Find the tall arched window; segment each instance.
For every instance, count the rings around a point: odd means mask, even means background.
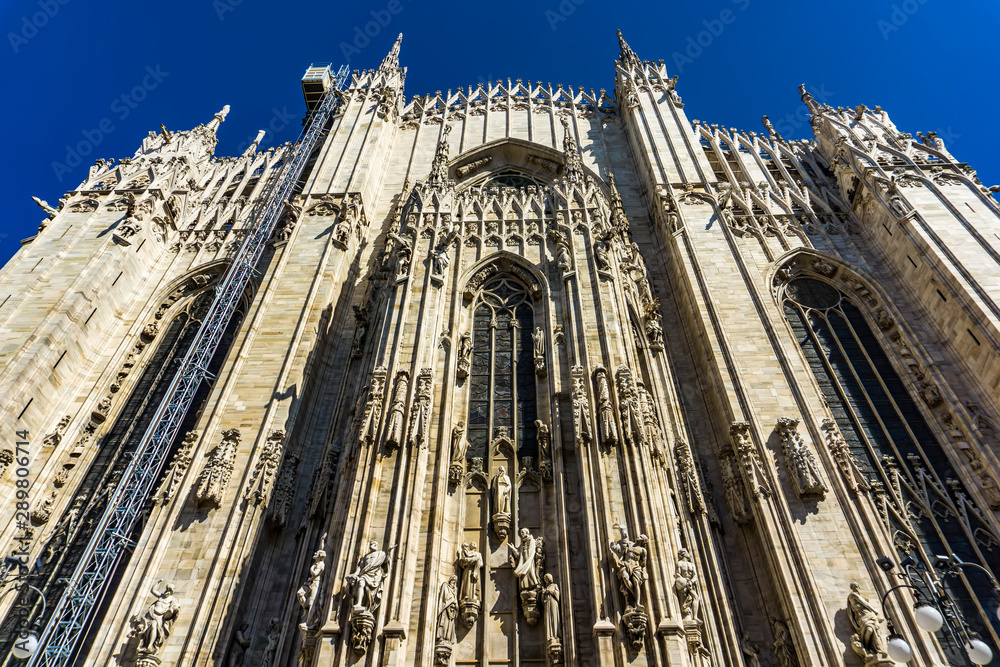
[[[97,453],[74,493],[74,500],[58,520],[39,557],[32,565],[31,584],[42,590],[50,602],[62,598],[67,583],[83,556],[96,527],[105,511],[112,492],[122,477],[168,389],[170,384],[211,306],[215,293],[213,288],[196,295],[164,327],[135,385],[108,431],[96,443]],[[217,375],[242,321],[246,304],[242,304],[230,323],[209,366],[211,375]],[[13,611],[26,607],[42,627],[56,607],[50,603],[41,615],[38,596],[26,588],[14,603]],[[208,382],[203,382],[178,432],[183,433],[192,429],[211,388]],[[10,652],[15,631],[18,626],[18,613],[10,613],[0,628],[0,662]],[[115,575],[107,584],[109,591],[116,586],[131,552],[126,551]],[[106,608],[102,605],[96,612],[87,641],[92,641]],[[140,519],[132,537],[136,539],[143,529],[144,521]],[[177,437],[167,458],[168,462],[182,439]],[[105,604],[114,597],[105,591]]]
[[[992,529],[965,503],[968,495],[941,446],[857,305],[845,294],[831,284],[815,278],[799,276],[784,286],[783,309],[848,447],[871,487],[871,494],[896,546],[898,559],[911,556],[931,566],[931,556],[952,553],[1000,573],[1000,549]],[[957,602],[964,619],[995,648],[1000,627],[985,576],[971,572],[965,582],[954,577],[943,582]],[[964,664],[964,651],[939,632],[938,638],[957,664]]]
[[[502,277],[489,282],[481,291],[474,309],[472,362],[470,376],[470,397],[467,433],[469,444],[467,457],[486,459],[489,442],[499,429],[506,429],[514,443],[518,457],[537,457],[536,429],[534,423],[537,416],[532,336],[534,325],[533,310],[526,291],[518,282]]]

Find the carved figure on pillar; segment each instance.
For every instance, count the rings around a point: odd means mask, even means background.
[[[771,617],[772,631],[774,638],[774,642],[772,646],[772,650],[777,660],[779,667],[798,667],[798,663],[790,632],[787,626],[783,621]]]
[[[307,628],[313,623],[321,577],[325,569],[325,563],[326,553],[322,545],[324,537],[318,550],[314,553],[313,562],[310,567],[308,580],[298,589],[296,596],[303,613],[301,627]]]
[[[573,384],[572,398],[575,441],[580,444],[589,443],[592,438],[592,427],[588,400],[583,378],[584,373],[582,367],[578,365],[572,368]]]
[[[561,664],[563,660],[563,652],[561,639],[560,591],[551,574],[545,574],[543,581],[544,585],[542,593],[546,636],[546,650],[551,664]]]
[[[377,541],[372,540],[368,544],[368,552],[360,557],[356,571],[346,576],[345,581],[351,596],[352,605],[351,614],[351,639],[353,650],[359,654],[365,653],[371,641],[375,620],[374,613],[380,606],[383,594],[384,580],[388,573],[389,561],[388,554],[394,550],[395,546],[386,551],[381,550]]]
[[[465,424],[464,420],[460,420],[452,429],[451,442],[451,461],[449,469],[449,484],[453,488],[460,483],[465,470],[464,460],[468,447],[468,442],[465,436]]]
[[[442,667],[448,667],[454,644],[456,640],[456,620],[458,613],[458,601],[456,587],[457,577],[453,575],[449,580],[441,585],[438,602],[438,608],[437,623],[435,635],[435,665]]]
[[[529,627],[537,624],[540,614],[539,607],[539,595],[541,591],[541,574],[539,570],[540,540],[532,536],[528,528],[521,528],[520,533],[520,543],[516,549],[513,545],[508,545],[511,551],[511,564],[514,568],[514,575],[518,578],[522,610]]]
[[[130,636],[138,639],[138,646],[137,663],[145,665],[157,665],[160,661],[155,656],[169,637],[174,622],[180,610],[179,606],[174,598],[174,586],[169,583],[164,584],[163,580],[159,580],[156,585],[152,588],[151,593],[156,599],[147,609],[143,616],[133,615],[130,620],[131,629]]]
[[[250,645],[251,641],[248,635],[249,623],[244,622],[234,634],[227,662],[227,667],[242,667],[245,661],[246,652]]]
[[[458,562],[462,575],[459,597],[461,602],[462,620],[465,625],[470,628],[474,625],[478,618],[482,604],[481,573],[484,563],[482,554],[478,550],[477,543],[463,543],[458,554]]]
[[[545,351],[545,339],[544,332],[541,327],[537,327],[532,334],[533,346],[533,357],[536,375],[541,378],[546,376]]]
[[[619,408],[625,441],[637,448],[646,443],[645,427],[641,408],[633,381],[631,371],[628,367],[623,365],[618,368],[617,373]]]
[[[404,416],[405,402],[409,385],[409,374],[405,371],[400,371],[396,377],[388,424],[386,431],[385,442],[386,449],[390,452],[394,449],[399,447],[403,439]]]
[[[232,472],[237,451],[241,437],[239,429],[231,429],[223,432],[223,441],[212,453],[202,472],[196,488],[196,496],[199,502],[208,502],[218,507],[221,506]]]
[[[274,667],[274,663],[281,634],[281,624],[280,619],[274,617],[270,619],[268,636],[262,659],[261,667]]]
[[[622,617],[623,629],[627,634],[634,650],[641,650],[645,634],[648,627],[648,616],[642,603],[644,585],[647,579],[646,566],[648,551],[646,547],[649,538],[642,534],[634,543],[629,537],[626,528],[620,527],[621,536],[619,540],[610,544],[611,563],[619,582],[619,589],[625,602],[625,610]]]
[[[741,650],[743,654],[746,667],[760,667],[760,663],[759,659],[760,649],[757,645],[752,642],[748,631],[744,631],[742,637],[740,644]]]
[[[602,240],[597,240],[594,245],[594,252],[598,270],[603,271],[608,271],[611,267],[609,250],[607,244]]]
[[[825,496],[826,488],[819,473],[819,467],[815,457],[796,429],[801,420],[783,417],[777,421],[777,429],[781,438],[788,471],[797,494],[801,498],[812,496]]]
[[[617,431],[615,423],[607,370],[602,366],[598,366],[593,373],[596,387],[598,406],[598,429],[600,442],[606,446],[612,446],[617,444]]]
[[[535,425],[537,434],[537,438],[539,457],[539,473],[543,481],[547,483],[553,481],[552,441],[549,427],[539,419],[535,419]]]
[[[719,468],[722,479],[724,494],[734,521],[738,524],[745,524],[750,522],[752,515],[747,503],[743,481],[738,470],[734,470],[734,455],[730,453],[720,457]]]
[[[432,370],[428,368],[423,368],[418,377],[416,396],[412,410],[411,422],[409,431],[408,444],[411,448],[426,448],[431,416],[431,398]]]
[[[851,638],[852,647],[857,654],[864,659],[866,664],[873,663],[886,659],[887,653],[887,648],[882,629],[882,618],[869,600],[860,593],[860,586],[853,581],[850,585],[851,592],[848,597],[848,613],[854,632]]]
[[[459,340],[458,351],[458,355],[457,376],[460,380],[464,379],[468,376],[471,364],[472,340],[471,333],[467,332],[462,334]]]
[[[510,525],[511,513],[510,504],[512,487],[510,479],[504,467],[500,466],[492,481],[494,512],[492,517],[494,532],[501,541],[506,539]]]
[[[697,588],[698,584],[697,570],[695,564],[691,561],[689,553],[684,547],[678,550],[674,581],[674,588],[679,600],[683,619],[687,621],[697,621],[700,607],[700,595]]]

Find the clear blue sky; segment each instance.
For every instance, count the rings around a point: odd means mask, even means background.
[[[354,70],[376,66],[400,31],[404,34],[401,61],[408,68],[407,97],[506,77],[612,90],[619,27],[641,59],[664,59],[671,74],[680,73],[678,88],[690,117],[760,132],[762,115],[767,113],[786,138],[810,136],[796,88],[801,82],[833,106],[881,105],[904,132],[939,131],[956,157],[974,166],[987,186],[1000,182],[995,108],[1000,95],[996,86],[999,3],[976,0],[960,3],[937,0],[843,0],[836,2],[741,0],[642,3],[633,1],[571,0],[428,2],[417,0],[363,0],[353,3],[243,0],[177,0],[173,2],[54,0],[0,0],[0,91],[0,131],[6,150],[1,179],[0,263],[8,260],[44,217],[29,197],[34,194],[54,204],[66,190],[77,186],[96,157],[130,157],[149,130],[191,128],[228,103],[233,110],[220,132],[219,155],[238,154],[259,128],[270,128],[264,146],[296,138],[303,110],[299,79],[311,61],[348,62]],[[89,138],[100,144],[73,169],[67,149]]]

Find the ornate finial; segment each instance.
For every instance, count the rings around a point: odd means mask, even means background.
[[[397,69],[399,66],[399,54],[403,35],[400,32],[393,46],[383,60],[378,69],[382,71],[390,69]]]
[[[620,29],[617,32],[620,48],[620,61],[624,66],[631,67],[637,67],[642,64],[637,56],[627,43]]]
[[[244,152],[241,157],[247,157],[254,154],[259,146],[261,141],[266,134],[266,130],[260,129],[256,137],[250,145]]]
[[[763,115],[762,118],[762,122],[766,130],[767,129],[772,140],[776,139],[779,141],[784,141],[782,136],[776,131],[772,124],[767,115]]]
[[[564,129],[564,147],[565,175],[568,180],[573,183],[579,183],[583,181],[582,161],[580,155],[573,132],[569,126],[568,118],[563,115],[560,119]]]
[[[452,129],[451,125],[445,123],[436,150],[432,165],[431,173],[428,180],[430,186],[436,188],[442,188],[447,186],[449,182],[448,175],[448,167],[447,167],[449,151],[448,135]]]
[[[227,103],[219,112],[215,114],[213,120],[208,123],[207,128],[213,132],[218,129],[221,123],[224,122],[230,110],[230,106]]]

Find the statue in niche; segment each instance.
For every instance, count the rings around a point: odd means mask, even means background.
[[[431,258],[432,277],[443,278],[450,264],[450,259],[446,244],[441,244],[432,251]]]
[[[848,597],[848,612],[852,627],[856,631],[852,634],[851,641],[852,647],[856,653],[864,659],[866,663],[884,658],[887,654],[887,648],[885,639],[881,629],[882,620],[878,612],[867,598],[860,593],[860,586],[853,581],[850,585],[851,592]]]
[[[381,550],[377,541],[373,540],[368,543],[368,552],[359,559],[356,571],[345,577],[346,586],[351,596],[352,608],[350,620],[351,624],[351,640],[354,653],[364,654],[370,644],[375,621],[374,613],[380,606],[383,594],[384,580],[388,573],[389,561],[388,554],[394,550],[395,546],[386,551]]]
[[[140,656],[152,656],[158,653],[169,636],[180,609],[174,597],[174,586],[169,583],[164,584],[163,580],[159,580],[156,585],[152,588],[151,593],[156,599],[142,616],[133,615],[130,620],[131,628],[130,636],[138,638],[138,645],[137,649]]]
[[[533,346],[533,356],[536,375],[543,378],[546,374],[545,357],[545,339],[544,332],[541,327],[537,327],[532,334]]]
[[[589,442],[592,438],[592,428],[588,401],[582,375],[582,368],[576,367],[573,370],[580,369],[580,374],[575,373],[573,378],[574,388],[572,394],[573,411],[576,442],[580,443]]]
[[[309,571],[309,577],[296,593],[297,599],[303,612],[303,625],[308,626],[312,619],[316,606],[316,601],[318,596],[320,580],[325,569],[326,552],[323,548],[324,537],[319,548],[314,554],[312,564]]]
[[[389,232],[388,238],[397,244],[395,251],[396,265],[396,274],[397,278],[405,278],[409,272],[412,253],[412,240],[406,236],[401,236],[393,232]]]
[[[529,626],[536,625],[540,616],[538,601],[538,597],[541,590],[541,574],[539,566],[544,558],[544,553],[540,551],[541,547],[540,540],[532,536],[528,528],[522,528],[519,533],[520,543],[517,548],[509,544],[511,553],[510,558],[511,565],[518,580],[523,613]]]
[[[269,628],[269,632],[266,645],[263,654],[261,667],[273,667],[281,634],[281,622],[276,616],[270,619]]]
[[[559,267],[564,274],[572,270],[572,264],[568,245],[564,242],[560,242],[557,246],[557,263]]]
[[[494,529],[498,538],[502,540],[506,539],[510,524],[510,505],[512,485],[504,467],[500,466],[492,481],[494,510],[493,519]]]
[[[236,632],[235,632],[227,663],[228,667],[242,667],[245,661],[245,656],[251,642],[248,636],[249,623],[244,622]]]
[[[610,260],[610,256],[607,244],[602,240],[598,240],[594,245],[594,251],[597,268],[604,271],[610,270],[611,266]]]
[[[397,375],[386,433],[385,447],[390,450],[398,447],[403,439],[404,406],[409,384],[409,376],[404,370]]]
[[[352,221],[349,215],[341,215],[333,230],[333,239],[334,243],[345,250],[349,242],[350,234],[352,226]]]
[[[449,485],[453,488],[461,482],[465,469],[465,458],[468,447],[468,442],[465,436],[465,422],[461,420],[452,428],[451,451],[451,461],[449,469]]]
[[[544,482],[552,482],[553,476],[552,441],[549,427],[539,419],[535,419],[535,425],[537,434],[537,438],[539,457],[539,472]]]
[[[744,630],[740,644],[741,650],[744,656],[746,667],[760,667],[760,663],[759,659],[760,649],[756,644],[752,643],[749,632]]]
[[[674,582],[674,588],[680,602],[682,615],[684,621],[697,621],[700,604],[700,596],[697,588],[698,584],[697,568],[691,559],[687,549],[682,548],[678,551]]]
[[[771,617],[772,629],[774,639],[772,650],[777,660],[779,667],[797,667],[797,660],[789,629],[784,622]]]
[[[459,596],[462,608],[462,619],[465,626],[471,628],[477,620],[481,607],[482,595],[480,578],[484,562],[482,554],[478,550],[477,543],[463,543],[458,554],[458,562],[462,575]]]
[[[563,660],[561,641],[560,592],[557,584],[555,584],[551,574],[545,574],[543,580],[543,604],[546,638],[546,649],[552,664],[560,664]]]
[[[472,338],[471,333],[467,332],[460,336],[458,348],[458,358],[457,377],[461,380],[468,376],[471,364],[472,342]]]
[[[456,638],[456,620],[458,613],[458,601],[456,589],[457,576],[452,575],[447,582],[442,584],[439,592],[437,624],[435,634],[435,665],[445,667],[449,664],[452,651]]]

